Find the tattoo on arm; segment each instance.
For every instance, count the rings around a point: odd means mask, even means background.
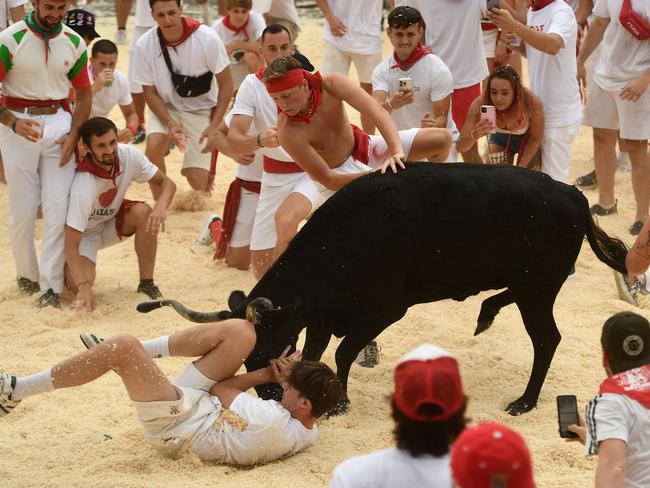
[[[640,242],[635,246],[634,250],[635,254],[636,254],[646,259],[650,259],[650,230],[646,239]]]

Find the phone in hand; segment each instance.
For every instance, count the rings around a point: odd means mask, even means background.
[[[480,116],[481,120],[486,120],[492,123],[492,127],[490,133],[496,133],[496,108],[491,105],[482,105],[480,108]]]
[[[487,0],[486,3],[486,9],[489,10],[496,9],[500,9],[500,0]]]
[[[560,438],[578,438],[577,434],[568,430],[569,425],[579,425],[579,419],[577,407],[577,400],[575,395],[559,395],[556,397],[558,416]]]
[[[401,91],[410,91],[413,89],[412,78],[408,77],[403,77],[405,78],[399,78],[398,83],[400,92]]]

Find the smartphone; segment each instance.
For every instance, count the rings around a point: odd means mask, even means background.
[[[489,105],[482,105],[480,108],[480,118],[483,120],[487,120],[492,123],[492,128],[490,133],[496,133],[496,107]]]
[[[489,10],[496,9],[500,9],[500,0],[487,0],[486,5],[486,9]]]
[[[567,430],[569,425],[579,425],[579,419],[577,407],[576,395],[559,395],[556,397],[558,416],[560,438],[578,438],[577,434]]]
[[[404,78],[399,78],[398,82],[400,91],[410,91],[413,89],[412,80],[411,78],[406,77]]]

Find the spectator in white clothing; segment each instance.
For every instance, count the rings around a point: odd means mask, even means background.
[[[452,486],[449,454],[450,446],[465,428],[466,397],[463,392],[458,363],[450,353],[439,347],[429,344],[423,344],[405,355],[396,366],[394,374],[395,388],[392,399],[392,415],[395,422],[394,434],[396,447],[349,459],[341,464],[334,470],[330,488],[434,487],[448,488]]]

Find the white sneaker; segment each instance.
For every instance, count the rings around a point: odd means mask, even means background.
[[[119,29],[116,31],[115,38],[115,43],[118,44],[126,44],[127,42],[127,36],[126,29]]]
[[[214,241],[214,240],[210,231],[210,225],[213,220],[221,218],[215,214],[211,214],[206,217],[195,239],[196,244],[200,245],[207,246],[211,245]]]
[[[379,353],[380,349],[376,341],[373,340],[365,346],[363,350],[358,353],[356,360],[355,358],[355,363],[363,367],[368,368],[373,368],[379,364]]]
[[[104,339],[100,338],[89,332],[82,332],[80,335],[80,340],[88,350],[104,342]]]
[[[639,282],[630,283],[627,275],[624,275],[615,271],[614,270],[614,275],[615,281],[620,299],[632,305],[639,306],[637,298],[639,290]]]
[[[11,398],[13,394],[16,382],[16,377],[0,371],[0,417],[4,417],[13,411],[14,408],[19,404],[21,400],[15,400]]]

